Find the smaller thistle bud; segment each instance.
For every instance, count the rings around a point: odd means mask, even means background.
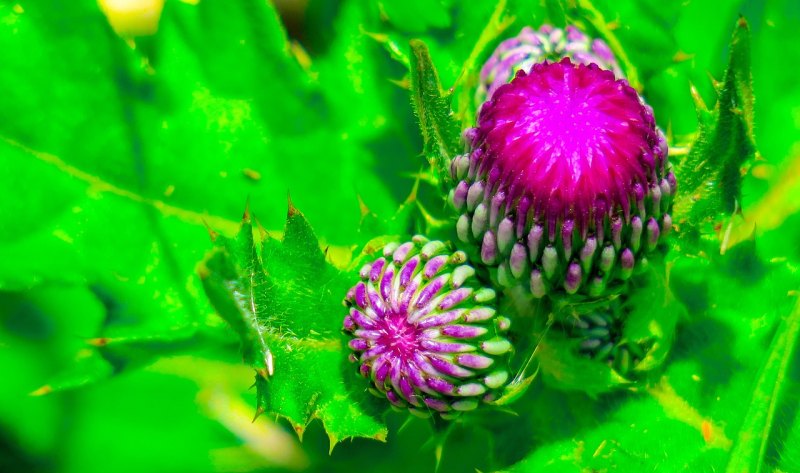
[[[456,225],[457,236],[475,259],[488,267],[495,283],[503,287],[528,286],[533,296],[578,294],[591,297],[605,296],[630,279],[635,270],[646,267],[647,256],[661,245],[671,228],[670,210],[677,183],[668,161],[666,138],[656,125],[652,110],[626,82],[594,64],[575,64],[566,58],[560,62],[536,64],[527,72],[520,70],[511,82],[501,86],[481,108],[476,128],[464,132],[471,151],[452,160],[451,173],[455,186],[448,197],[460,216]]]
[[[654,265],[637,275],[625,293],[580,304],[563,304],[553,313],[553,324],[546,329],[542,328],[542,341],[537,348],[540,372],[544,381],[558,389],[582,391],[594,395],[616,389],[646,384],[658,377],[674,342],[676,324],[685,314],[685,307],[670,293],[663,265]]]
[[[603,40],[591,38],[574,26],[570,25],[563,30],[549,25],[542,25],[538,31],[526,26],[520,32],[517,36],[505,40],[497,47],[481,69],[479,86],[476,92],[476,103],[478,107],[493,96],[494,92],[502,85],[510,82],[519,70],[529,72],[533,65],[544,61],[557,62],[566,57],[579,64],[595,64],[601,68],[612,71],[618,79],[624,76],[611,49]]]
[[[502,335],[509,329],[510,319],[497,314],[495,308],[495,291],[481,286],[462,251],[451,252],[446,244],[417,236],[410,242],[386,245],[383,256],[364,266],[360,272],[361,280],[348,293],[344,302],[350,313],[344,318],[343,329],[353,337],[348,344],[351,350],[350,361],[359,364],[358,373],[371,380],[374,394],[387,399],[396,408],[407,408],[413,413],[424,417],[435,411],[445,418],[453,417],[460,412],[475,409],[482,402],[492,401],[509,379],[507,359],[512,349],[511,343]]]
[[[618,311],[610,310],[600,310],[571,318],[567,325],[567,334],[571,338],[580,340],[578,350],[582,356],[608,364],[621,376],[626,377],[630,376],[633,367],[640,363],[644,357],[647,347],[636,342],[624,339],[623,328],[623,318]]]

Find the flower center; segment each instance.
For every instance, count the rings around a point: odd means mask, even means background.
[[[401,360],[405,361],[410,359],[416,351],[420,349],[419,342],[420,329],[413,324],[408,322],[406,314],[393,312],[387,313],[389,314],[379,322],[381,335],[377,338],[377,345],[386,347],[388,351]]]
[[[637,93],[624,81],[615,80],[613,73],[594,66],[576,65],[566,59],[557,63],[536,64],[528,75],[521,75],[500,89],[481,111],[478,129],[478,142],[485,150],[484,165],[495,167],[502,181],[510,184],[512,198],[529,195],[538,214],[554,219],[573,218],[585,221],[597,212],[607,213],[613,209],[628,206],[636,184],[646,186],[655,166],[653,150],[657,142],[657,134],[651,113],[640,103]]]

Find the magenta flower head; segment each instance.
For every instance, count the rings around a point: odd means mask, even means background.
[[[555,28],[549,25],[542,25],[538,31],[526,26],[521,30],[519,34],[500,43],[481,69],[479,86],[476,92],[476,104],[480,105],[491,97],[500,86],[510,82],[519,70],[527,72],[536,64],[546,61],[556,62],[566,57],[579,64],[597,64],[600,68],[610,70],[619,78],[624,78],[623,74],[612,51],[603,40],[591,38],[571,24],[564,29]]]
[[[494,269],[493,278],[502,286],[529,285],[532,294],[539,298],[550,292],[583,293],[594,296],[603,294],[609,284],[626,280],[646,253],[655,249],[671,229],[670,207],[677,184],[668,164],[666,139],[656,126],[652,111],[624,79],[617,80],[612,72],[593,65],[574,64],[568,58],[557,63],[535,64],[529,73],[520,70],[511,83],[501,86],[480,110],[477,127],[464,132],[472,152],[453,159],[450,172],[457,184],[449,196],[461,216],[456,224],[459,239],[475,248],[481,262]]]
[[[381,257],[363,267],[360,273],[361,280],[349,291],[345,300],[349,313],[344,320],[344,331],[353,337],[349,342],[351,361],[359,364],[358,373],[371,380],[373,394],[386,398],[396,408],[407,408],[419,416],[437,412],[446,418],[475,408],[482,402],[494,399],[497,391],[508,381],[507,358],[513,346],[502,334],[509,329],[510,321],[495,312],[495,290],[481,287],[475,277],[475,270],[466,263],[466,255],[461,251],[450,252],[445,244],[417,236],[411,242],[386,245]]]

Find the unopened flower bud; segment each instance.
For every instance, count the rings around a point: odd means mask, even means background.
[[[612,71],[619,79],[624,77],[614,55],[609,47],[603,40],[591,38],[574,26],[570,25],[563,29],[553,27],[549,25],[544,25],[537,30],[527,26],[523,28],[517,36],[505,40],[497,47],[481,69],[480,83],[476,92],[476,103],[478,107],[491,97],[499,87],[511,81],[519,70],[529,72],[533,65],[545,61],[556,62],[566,57],[579,64],[597,64],[600,68]]]
[[[407,408],[421,416],[435,411],[445,417],[476,408],[481,402],[491,400],[494,392],[503,386],[509,378],[507,359],[513,347],[503,335],[511,325],[509,319],[498,315],[495,310],[496,294],[493,289],[481,287],[464,253],[450,251],[445,243],[415,237],[413,241],[399,245],[387,245],[381,257],[364,266],[360,273],[361,280],[348,293],[344,303],[350,310],[343,323],[343,330],[352,336],[348,344],[353,353],[350,358],[359,365],[358,372],[370,380],[376,393],[386,397],[396,408]]]
[[[622,376],[627,376],[631,371],[644,357],[646,348],[633,341],[626,340],[623,335],[623,317],[617,311],[605,309],[574,317],[568,325],[567,333],[572,338],[580,340],[578,347],[580,354],[589,358],[606,363]]]

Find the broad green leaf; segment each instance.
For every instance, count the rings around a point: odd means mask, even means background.
[[[387,430],[378,417],[379,412],[365,391],[366,387],[346,361],[348,350],[340,329],[344,313],[342,301],[352,283],[352,274],[340,272],[328,263],[311,228],[303,215],[290,203],[282,240],[277,240],[259,232],[259,239],[254,238],[254,229],[247,211],[236,238],[217,235],[214,248],[199,269],[205,290],[215,308],[241,337],[245,361],[255,368],[259,410],[286,418],[300,435],[314,418],[320,419],[329,437],[332,449],[337,442],[354,437],[367,437],[385,441]]]
[[[707,109],[701,98],[697,98],[699,134],[687,156],[674,167],[681,186],[675,202],[674,218],[684,232],[700,227],[703,223],[722,214],[730,214],[736,211],[741,202],[741,180],[745,167],[757,155],[753,132],[753,98],[750,62],[749,27],[743,17],[736,24],[731,42],[728,67],[722,81],[718,86],[719,98],[713,110]]]
[[[250,1],[227,5],[217,2],[166,4],[156,36],[124,41],[113,34],[95,1],[77,1],[62,9],[43,2],[0,3],[0,62],[0,83],[8,92],[0,101],[0,169],[0,188],[8,197],[0,205],[0,256],[7,264],[0,266],[0,288],[23,290],[50,281],[90,285],[103,293],[117,312],[92,337],[103,341],[102,352],[114,357],[114,373],[162,354],[218,339],[220,325],[200,288],[193,268],[206,249],[206,224],[228,235],[236,233],[241,202],[249,195],[270,229],[281,228],[280,215],[268,211],[290,191],[319,219],[325,242],[346,247],[359,241],[359,195],[368,195],[369,205],[384,216],[398,205],[372,167],[371,138],[382,130],[354,115],[339,128],[319,126],[325,113],[346,118],[347,102],[334,100],[328,90],[348,91],[332,73],[318,80],[296,58],[277,15],[269,2]],[[105,376],[110,370],[83,360],[77,367],[52,383],[65,387]],[[311,162],[330,167],[327,172],[309,172]],[[392,150],[391,137],[383,146]]]
[[[0,471],[98,472],[107,470],[212,471],[309,470],[316,471],[521,471],[724,471],[726,467],[790,473],[800,469],[797,354],[791,354],[793,316],[797,302],[800,222],[796,173],[798,84],[792,64],[800,63],[799,18],[794,0],[665,2],[636,0],[466,2],[450,0],[429,4],[359,0],[292,2],[167,1],[156,35],[122,41],[112,33],[94,1],[0,1],[0,192],[0,362],[5,376],[0,411]],[[254,372],[236,359],[235,339],[250,336],[249,363],[257,364],[262,342],[246,323],[231,331],[207,302],[194,268],[209,247],[207,226],[237,245],[242,203],[249,197],[253,211],[275,239],[282,236],[287,191],[313,223],[328,263],[350,269],[386,241],[433,228],[440,218],[428,171],[419,172],[419,151],[424,148],[408,97],[411,38],[425,42],[446,101],[450,85],[459,129],[472,126],[472,87],[482,62],[497,43],[526,25],[562,24],[561,16],[595,36],[616,39],[670,143],[674,165],[686,162],[686,144],[699,135],[722,150],[755,141],[767,161],[757,161],[739,186],[716,186],[726,166],[707,163],[698,180],[679,176],[680,193],[692,199],[691,183],[711,197],[712,208],[685,202],[678,209],[709,215],[700,232],[726,212],[724,200],[738,193],[742,215],[720,221],[725,255],[719,256],[719,243],[677,241],[670,257],[670,288],[687,311],[664,365],[664,378],[594,398],[549,387],[532,365],[514,402],[445,424],[394,414],[379,417],[371,399],[351,403],[386,425],[387,443],[355,438],[329,454],[328,424],[311,422],[301,444],[264,416],[251,425],[256,404],[247,388]],[[340,375],[339,394],[358,384],[343,353],[315,352],[309,357],[336,368],[320,373],[288,370],[307,350],[287,352],[297,338],[324,340],[338,335],[338,326],[314,336],[301,318],[300,334],[262,339],[273,355],[275,396],[328,392],[318,380]],[[729,141],[717,133],[724,111],[734,124],[747,121],[723,104],[725,55],[742,50],[742,43],[726,52],[729,26],[741,11],[751,22],[752,72],[758,125],[748,138],[748,125],[730,126]],[[254,222],[259,262],[282,260],[278,239],[261,248],[265,236]],[[746,104],[748,74],[740,74],[741,87],[726,98]],[[283,279],[300,280],[281,264],[272,269]],[[705,103],[696,117],[690,83]],[[82,389],[28,397],[36,389],[60,391],[80,385]],[[308,382],[290,384],[275,381],[287,373]],[[279,335],[293,330],[280,316],[275,319]],[[692,216],[679,229],[683,235],[694,231]],[[518,337],[518,362],[528,353]],[[285,407],[300,418],[300,403]],[[123,369],[128,374],[93,383]],[[513,321],[521,335],[528,320]],[[637,332],[648,334],[644,316]],[[723,80],[717,90],[708,75]]]

